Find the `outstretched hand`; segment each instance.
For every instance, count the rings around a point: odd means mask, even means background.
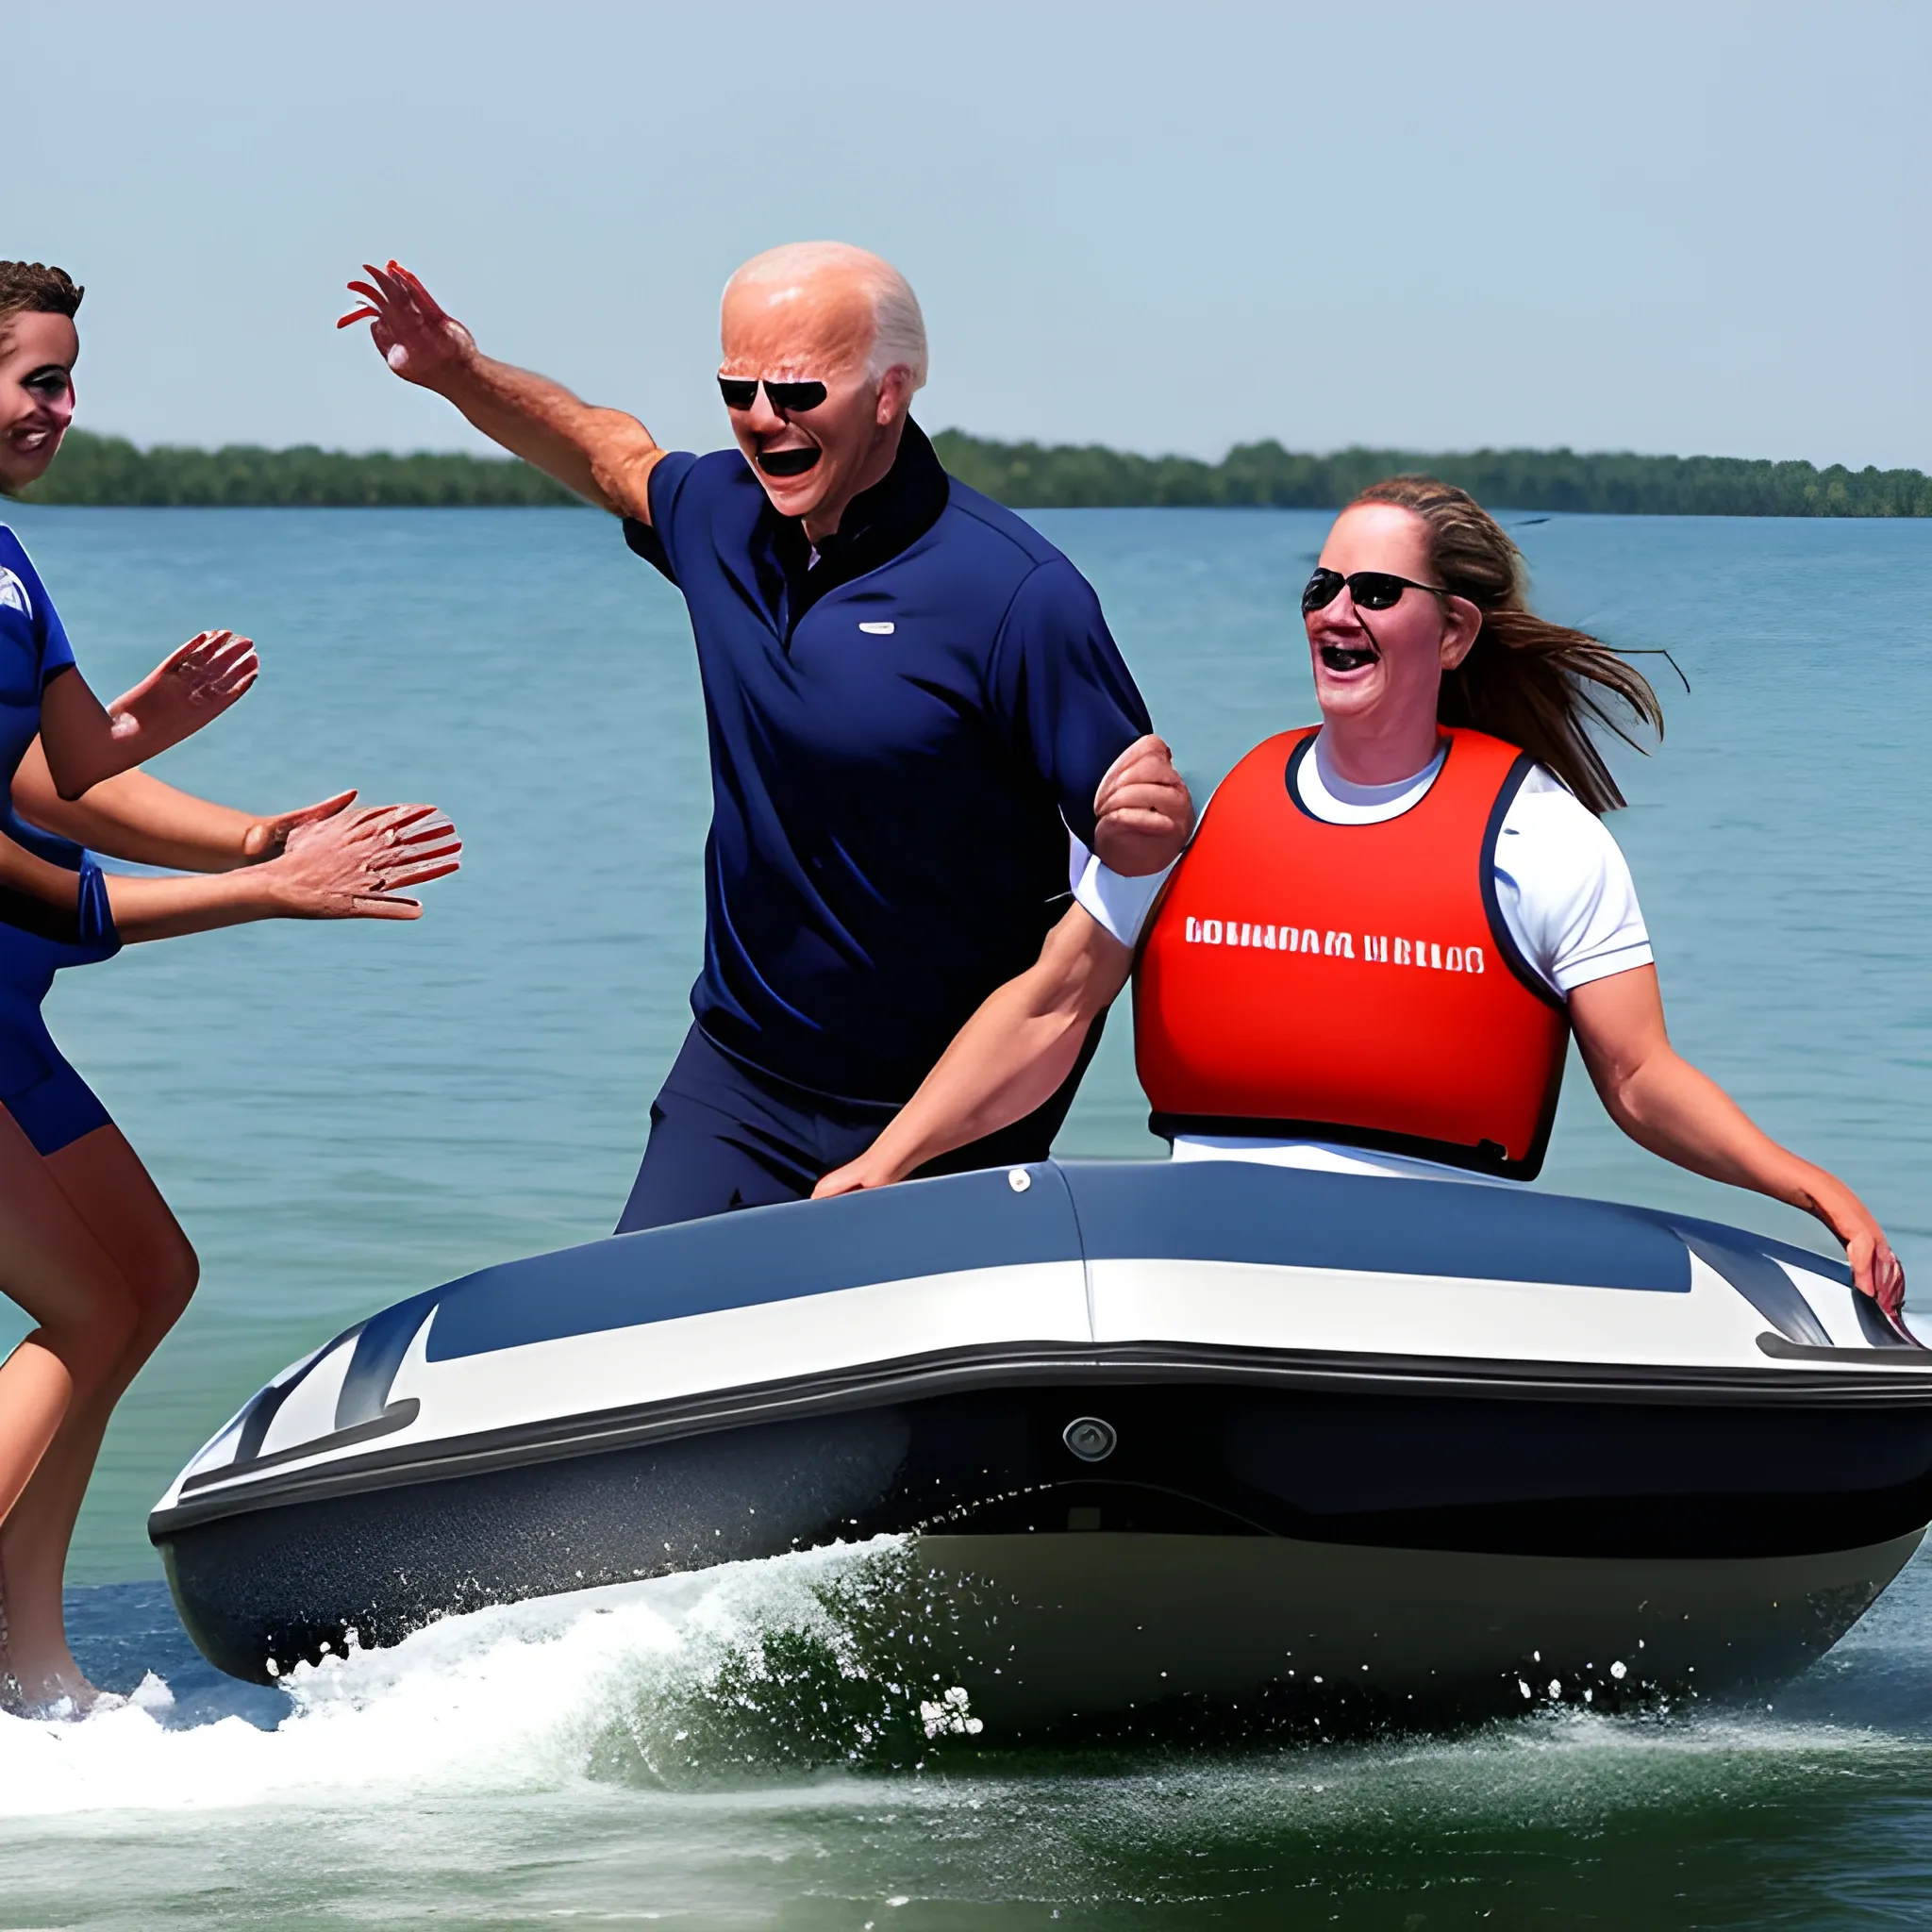
[[[257,821],[247,828],[242,837],[242,855],[246,863],[259,863],[278,858],[285,851],[290,835],[296,829],[335,816],[353,803],[358,794],[354,788],[310,806]]]
[[[265,862],[260,877],[273,878],[285,915],[311,919],[376,918],[411,920],[421,916],[421,903],[404,894],[458,870],[461,843],[449,818],[432,806],[419,804],[372,808],[351,814],[334,800],[307,810],[285,833],[283,853]]]
[[[338,319],[339,330],[368,319],[374,342],[391,370],[407,381],[434,388],[437,376],[475,353],[475,341],[468,329],[445,312],[418,277],[391,258],[385,269],[364,264],[370,281],[352,280],[346,285],[351,292],[363,298],[361,305]]]
[[[1103,779],[1095,796],[1096,833],[1093,849],[1111,871],[1124,877],[1148,876],[1177,860],[1194,827],[1194,809],[1190,791],[1173,763],[1170,748],[1159,737],[1150,734],[1138,739],[1121,754]]]
[[[246,693],[256,680],[260,666],[252,641],[225,630],[201,632],[163,660],[155,670],[108,708],[110,733],[122,769],[142,762],[174,746],[218,717]]]

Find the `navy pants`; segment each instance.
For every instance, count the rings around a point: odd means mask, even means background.
[[[642,1162],[615,1232],[625,1233],[752,1207],[807,1198],[820,1177],[862,1154],[899,1109],[895,1104],[843,1100],[793,1086],[724,1053],[694,1024],[651,1109],[651,1132]],[[921,1174],[938,1174],[1045,1159],[1099,1040],[1102,1023],[1097,1018],[1072,1075],[1048,1102],[1024,1120],[927,1164]]]

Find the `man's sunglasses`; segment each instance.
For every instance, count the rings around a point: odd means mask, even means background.
[[[804,413],[815,408],[824,403],[827,394],[826,384],[818,380],[782,381],[764,379],[761,385],[774,410],[786,413]],[[754,408],[760,382],[756,378],[741,378],[719,375],[718,383],[725,406],[729,410],[742,412]]]
[[[1357,608],[1377,611],[1387,610],[1398,604],[1406,589],[1416,589],[1441,597],[1452,594],[1443,587],[1424,584],[1391,574],[1364,570],[1345,575],[1329,568],[1316,568],[1302,593],[1302,609],[1306,615],[1329,605],[1346,586]]]

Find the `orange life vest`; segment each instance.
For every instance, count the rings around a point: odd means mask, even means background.
[[[1526,1179],[1541,1170],[1560,1087],[1569,1031],[1566,1006],[1522,958],[1498,911],[1492,864],[1503,818],[1534,762],[1516,748],[1479,732],[1451,728],[1446,758],[1425,796],[1405,813],[1380,824],[1335,825],[1317,819],[1300,803],[1295,773],[1314,743],[1314,728],[1273,737],[1244,758],[1218,790],[1167,890],[1147,938],[1135,986],[1136,1058],[1158,1134],[1261,1135],[1341,1141]]]

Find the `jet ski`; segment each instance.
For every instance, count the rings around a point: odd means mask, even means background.
[[[186,1628],[213,1664],[260,1682],[346,1643],[387,1644],[450,1612],[891,1535],[957,1657],[946,1669],[988,1733],[1024,1732],[1185,1701],[1348,1694],[1419,1707],[1739,1690],[1790,1677],[1837,1641],[1901,1570],[1932,1519],[1932,1356],[1855,1289],[1842,1262],[1727,1225],[1491,1182],[1316,1172],[1241,1158],[1168,1162],[1044,1162],[671,1225],[486,1269],[382,1309],[277,1375],[189,1462],[149,1521]]]

